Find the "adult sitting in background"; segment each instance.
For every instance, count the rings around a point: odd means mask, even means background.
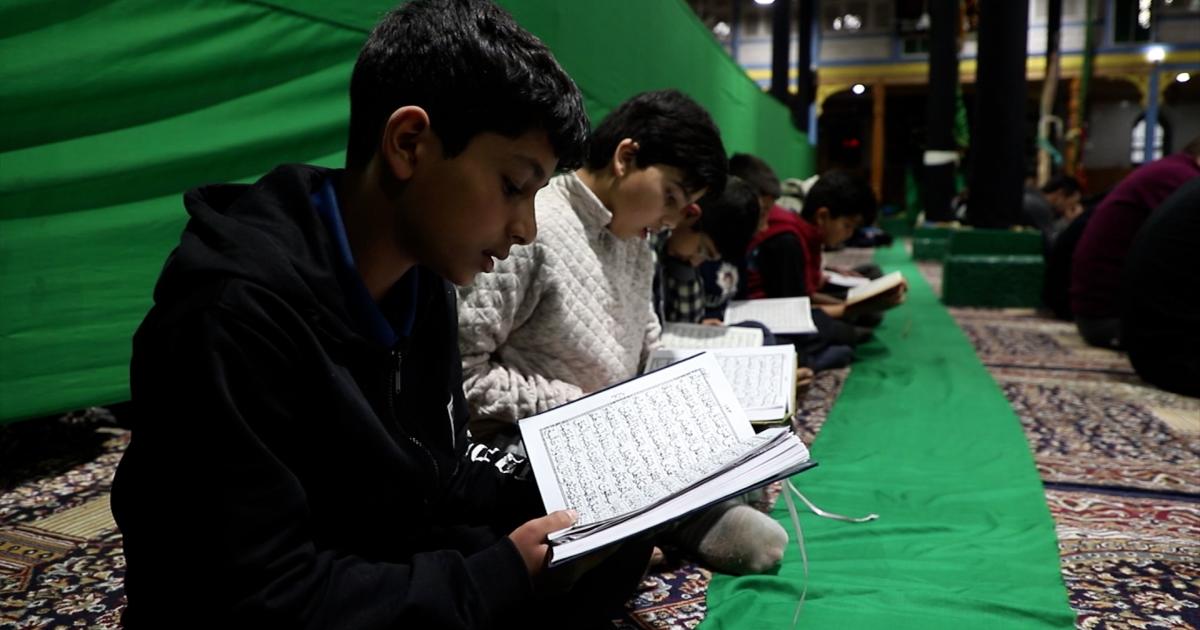
[[[1200,137],[1196,137],[1180,152],[1140,167],[1120,183],[1097,208],[1088,223],[1072,258],[1071,305],[1079,332],[1090,345],[1102,347],[1119,347],[1121,303],[1119,297],[1121,272],[1131,245],[1138,231],[1156,207],[1187,181],[1200,175]]]
[[[1022,207],[1023,218],[1026,224],[1038,228],[1043,234],[1045,247],[1048,252],[1058,237],[1075,218],[1082,214],[1083,210],[1081,203],[1081,189],[1076,178],[1064,175],[1058,175],[1050,179],[1039,189],[1027,186],[1024,192]]]
[[[1165,201],[1145,223],[1130,247],[1122,279],[1123,295],[1138,297],[1122,301],[1121,339],[1138,374],[1147,381],[1166,390],[1200,398],[1200,301],[1196,300],[1194,288],[1197,255],[1200,251],[1200,178],[1193,178]]]
[[[1102,193],[1092,196],[1083,202],[1084,212],[1077,217],[1063,230],[1059,234],[1045,254],[1045,266],[1042,297],[1044,306],[1051,311],[1056,318],[1067,321],[1074,321],[1070,303],[1070,291],[1073,254],[1095,209],[1104,199],[1107,193]]]

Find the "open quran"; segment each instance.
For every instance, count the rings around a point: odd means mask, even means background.
[[[574,509],[580,516],[573,527],[550,534],[552,567],[592,551],[672,521],[713,504],[814,466],[806,447],[789,428],[772,428],[756,434],[716,359],[705,352],[521,421],[519,426],[546,510]]]
[[[756,425],[769,424],[788,421],[795,408],[797,356],[794,347],[790,344],[785,345],[733,348],[714,348],[709,350],[724,373],[749,420]],[[659,349],[650,354],[644,371],[649,372],[695,355],[696,350],[674,349]]]
[[[846,306],[862,303],[897,290],[905,281],[903,274],[897,271],[882,276],[864,284],[850,288],[846,296],[845,302]]]
[[[762,330],[757,328],[722,326],[686,323],[669,322],[663,325],[660,341],[663,347],[677,349],[707,349],[721,347],[739,347],[762,346],[764,338]]]
[[[728,304],[724,318],[725,323],[732,324],[744,321],[756,321],[764,325],[774,334],[806,334],[816,332],[817,328],[812,318],[810,300],[806,297],[793,297],[789,298],[767,298],[747,300],[733,300]]]

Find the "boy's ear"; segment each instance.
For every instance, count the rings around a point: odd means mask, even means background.
[[[387,169],[397,180],[404,181],[411,178],[420,157],[427,154],[430,142],[435,140],[428,115],[422,108],[415,106],[405,106],[394,111],[389,117],[384,129],[380,150],[382,160]]]
[[[825,206],[820,206],[813,215],[814,223],[820,227],[824,227],[831,217],[829,208]]]
[[[636,166],[636,155],[639,147],[637,142],[630,138],[624,138],[616,147],[612,160],[613,175],[617,177],[623,176],[627,173],[632,171]]]

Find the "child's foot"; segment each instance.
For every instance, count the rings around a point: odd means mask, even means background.
[[[803,394],[812,383],[815,377],[815,374],[813,370],[807,367],[798,367],[796,370],[796,386],[798,394]]]
[[[698,548],[701,559],[711,568],[721,572],[736,575],[761,573],[772,570],[781,560],[789,537],[781,525],[763,513],[747,505],[737,505],[725,512],[703,537]]]

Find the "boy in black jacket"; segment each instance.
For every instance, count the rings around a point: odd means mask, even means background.
[[[527,626],[572,597],[547,595],[555,575],[543,572],[546,533],[570,525],[572,514],[545,515],[532,480],[514,476],[524,462],[467,441],[453,284],[464,284],[536,234],[532,198],[556,171],[579,166],[587,127],[579,92],[545,47],[493,5],[481,0],[413,0],[384,18],[369,38],[353,71],[347,168],[342,171],[282,165],[251,186],[214,184],[188,192],[184,201],[191,218],[154,291],[155,304],[135,336],[130,382],[136,412],[132,441],[113,482],[113,512],[125,538],[127,627],[359,628]],[[574,585],[583,607],[573,609],[576,620],[624,598],[645,569],[649,546],[628,545]]]

